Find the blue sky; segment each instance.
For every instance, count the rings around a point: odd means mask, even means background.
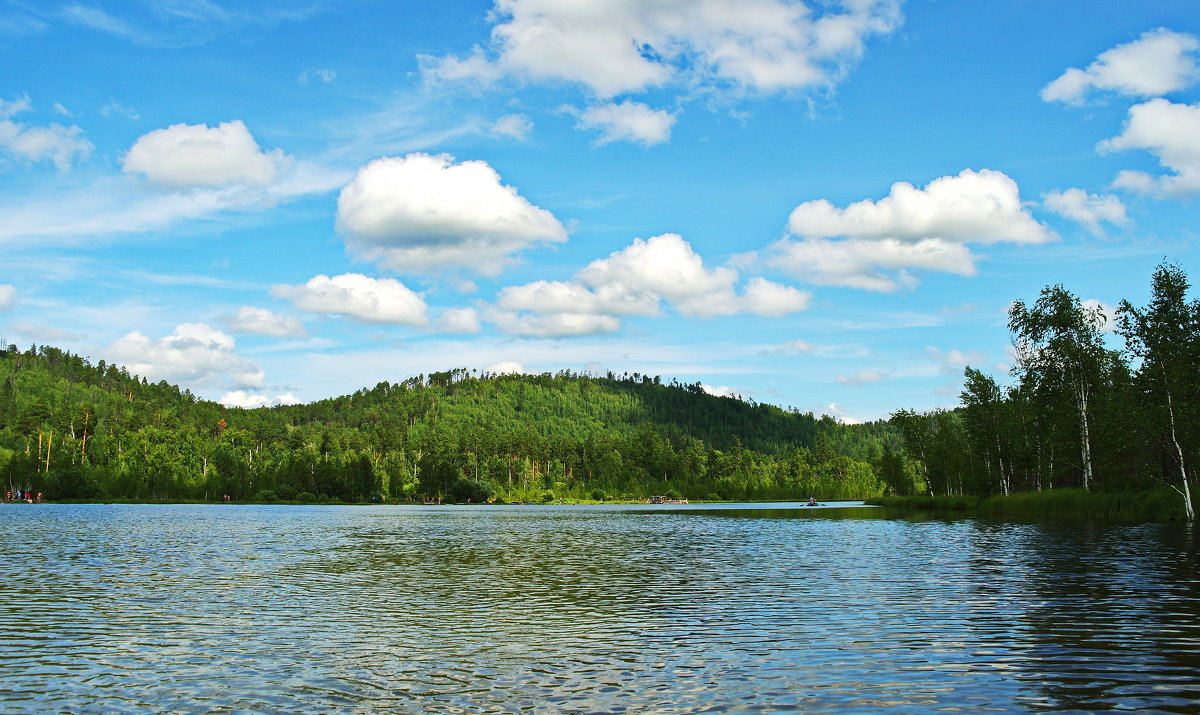
[[[312,401],[435,370],[641,372],[850,421],[955,404],[967,363],[1004,378],[1010,364],[1006,306],[1055,282],[1102,306],[1146,300],[1150,273],[1165,256],[1195,275],[1200,161],[1200,16],[1192,0],[963,3],[926,0],[516,0],[443,2],[155,0],[48,2],[0,1],[0,337],[23,348],[47,343],[190,388],[202,397],[242,406]]]

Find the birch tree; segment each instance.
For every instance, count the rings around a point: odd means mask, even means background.
[[[1013,303],[1009,312],[1009,328],[1012,333],[1018,361],[1013,371],[1020,377],[1045,386],[1064,388],[1072,403],[1077,423],[1083,489],[1091,489],[1095,476],[1090,424],[1092,418],[1091,405],[1094,391],[1101,387],[1106,364],[1115,358],[1104,346],[1102,332],[1107,320],[1100,307],[1085,307],[1079,299],[1060,285],[1045,287],[1032,307],[1019,300]]]
[[[1189,484],[1189,455],[1195,447],[1191,434],[1180,434],[1195,423],[1197,402],[1195,393],[1198,358],[1200,354],[1200,303],[1187,300],[1186,295],[1190,286],[1186,276],[1178,266],[1163,264],[1158,267],[1152,277],[1152,297],[1146,309],[1135,308],[1129,301],[1121,301],[1118,314],[1118,331],[1125,339],[1129,350],[1141,360],[1138,372],[1138,380],[1151,414],[1169,442],[1171,455],[1179,471],[1179,486],[1170,485],[1184,498],[1187,520],[1195,520]]]

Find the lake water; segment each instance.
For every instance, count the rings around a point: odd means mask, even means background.
[[[327,507],[100,505],[0,505],[0,712],[264,711],[269,712],[647,712],[880,710],[897,712],[1146,709],[1170,712],[1200,712],[1200,563],[1195,533],[1184,526],[905,518],[882,509],[772,505],[572,507]]]

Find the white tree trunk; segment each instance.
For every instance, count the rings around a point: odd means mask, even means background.
[[[1088,407],[1088,397],[1086,385],[1078,385],[1077,390],[1077,405],[1079,414],[1081,447],[1081,454],[1083,465],[1083,486],[1085,490],[1090,490],[1090,485],[1093,478],[1093,469],[1090,444],[1089,428],[1087,419]]]
[[[1190,522],[1194,521],[1195,516],[1190,491],[1188,475],[1186,469],[1183,451],[1177,439],[1172,396],[1168,390],[1167,399],[1172,443],[1176,450],[1181,475],[1182,487],[1182,496],[1184,497],[1186,518]]]

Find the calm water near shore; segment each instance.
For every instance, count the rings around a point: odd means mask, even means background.
[[[803,508],[798,505],[467,507],[324,507],[161,505],[0,505],[0,712],[260,711],[285,712],[425,711],[430,712],[670,712],[774,710],[994,711],[1138,709],[1200,711],[1200,562],[1195,532],[1182,525],[912,518],[876,508]]]

